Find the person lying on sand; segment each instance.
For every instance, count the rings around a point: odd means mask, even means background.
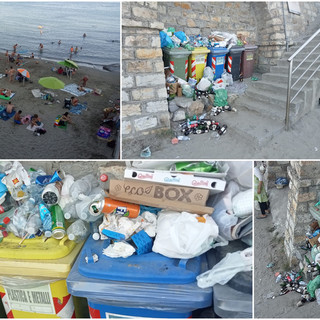
[[[71,97],[71,102],[72,106],[77,106],[79,102],[79,100],[75,97]]]
[[[80,86],[76,88],[78,89],[76,90],[81,91],[86,92],[86,91],[83,86]]]
[[[41,125],[41,121],[38,115],[36,114],[34,114],[31,118],[31,128],[35,126],[39,126]]]
[[[68,112],[67,112],[63,114],[60,119],[58,124],[62,126],[66,126],[67,123],[71,123],[70,124],[72,123],[71,117],[70,117]]]
[[[22,125],[22,120],[21,115],[22,111],[20,110],[15,114],[14,119],[14,123],[21,125]]]
[[[7,114],[11,114],[13,111],[13,110],[15,107],[11,102],[10,100],[7,104],[6,109]]]
[[[12,91],[8,89],[1,88],[0,91],[0,95],[2,95],[6,97],[10,97],[12,93]]]

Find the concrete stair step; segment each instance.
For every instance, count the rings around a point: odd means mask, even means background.
[[[304,48],[304,50],[297,55],[295,59],[303,59],[308,55],[311,50]],[[285,52],[282,57],[282,59],[287,59],[293,55],[298,49],[298,47],[296,50]],[[319,54],[320,48],[319,46],[308,58],[308,59],[312,59],[316,58]]]
[[[283,65],[279,64],[281,65],[273,66],[270,69],[270,73],[282,73],[280,74],[287,73],[288,75],[288,65]],[[312,64],[306,64],[304,63],[293,73],[300,76],[302,74],[306,71],[306,69]],[[315,63],[311,66],[309,70],[314,71],[318,68],[320,69],[320,59],[319,61]]]
[[[228,128],[227,130],[233,131],[237,135],[245,139],[250,143],[256,143],[260,145],[267,141],[271,139],[277,134],[284,131],[284,121],[271,119],[265,117],[260,114],[244,108],[235,113],[231,112],[226,112],[222,114],[217,117],[217,121],[227,124]]]
[[[283,83],[287,84],[288,80],[288,74],[284,73],[266,73],[262,75],[262,79],[268,81],[276,83]],[[300,80],[297,85],[301,85],[302,84],[308,79],[312,72],[311,73],[307,72]],[[300,77],[294,74],[292,78],[293,83]]]

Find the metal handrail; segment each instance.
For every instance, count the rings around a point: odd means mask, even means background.
[[[297,51],[288,58],[289,65],[288,78],[287,98],[286,105],[285,129],[287,132],[289,129],[290,105],[293,101],[307,84],[314,75],[319,69],[320,65],[317,68],[299,89],[292,99],[291,98],[291,91],[293,88],[300,80],[305,74],[307,72],[308,72],[315,62],[317,62],[320,56],[320,55],[311,63],[302,75],[298,78],[292,86],[292,76],[298,69],[315,50],[319,47],[320,43],[317,44],[313,49],[300,63],[293,71],[293,61],[296,56],[319,34],[320,34],[320,29],[318,29]]]

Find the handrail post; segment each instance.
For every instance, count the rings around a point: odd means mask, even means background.
[[[293,60],[290,60],[289,63],[288,80],[287,96],[286,107],[285,127],[285,130],[288,131],[289,129],[289,124],[290,108],[291,90],[292,76]]]

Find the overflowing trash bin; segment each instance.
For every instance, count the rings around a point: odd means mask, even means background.
[[[189,57],[189,70],[188,74],[190,78],[196,79],[198,81],[202,78],[204,69],[206,67],[207,63],[207,56],[209,52],[210,54],[210,50],[205,47],[197,47],[191,53]]]
[[[191,52],[181,47],[177,48],[170,48],[164,47],[163,50],[164,67],[169,67],[171,73],[182,79],[187,80],[188,74],[188,58]]]
[[[227,55],[229,51],[230,50],[226,48],[214,47],[209,47],[207,48],[211,51],[208,56],[207,62],[207,66],[211,67],[213,71],[214,75],[214,80],[215,80],[222,77],[221,76],[224,70],[226,58],[226,53]]]
[[[4,173],[0,185],[0,200],[3,211],[0,215],[0,293],[7,317],[24,318],[48,317],[61,318],[85,317],[82,312],[89,311],[92,318],[126,317],[187,318],[204,308],[215,309],[228,300],[217,288],[217,283],[230,293],[233,289],[240,292],[233,284],[239,285],[234,278],[252,269],[251,249],[252,169],[252,162],[196,161],[146,161],[128,162],[125,167],[114,162],[109,166],[101,166],[97,162],[94,172],[92,163],[81,163],[77,176],[66,172],[56,163],[56,171],[47,173],[43,168],[25,168],[21,162],[0,162],[0,172]],[[232,259],[233,271],[226,276],[221,273],[221,264],[226,260]],[[248,248],[234,252],[229,247],[229,243],[241,239]],[[210,252],[221,252],[218,260],[212,264]],[[234,302],[248,302],[244,297],[234,295]],[[250,274],[243,288],[252,287]],[[212,283],[212,273],[219,277]],[[78,299],[87,299],[87,302],[76,303]],[[235,313],[225,313],[232,318]]]
[[[240,72],[241,60],[242,54],[245,49],[244,47],[238,46],[233,46],[229,51],[227,55],[226,64],[226,69],[228,73],[232,74],[233,80],[235,81],[239,80],[240,76]]]
[[[252,45],[246,44],[248,45],[244,45],[245,50],[242,52],[241,65],[241,71],[240,71],[243,76],[243,78],[249,78],[253,75],[254,69],[254,65],[255,61],[254,56],[256,51],[258,47],[254,45]]]

